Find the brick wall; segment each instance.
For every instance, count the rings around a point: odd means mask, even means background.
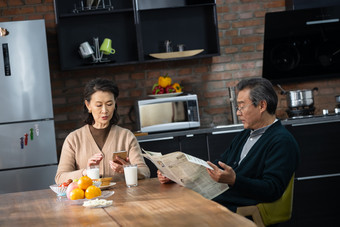
[[[137,98],[144,97],[150,94],[152,85],[157,81],[158,76],[168,73],[174,81],[180,82],[185,92],[197,94],[199,98],[202,126],[207,126],[223,124],[228,124],[232,123],[227,87],[235,86],[240,79],[250,77],[261,76],[264,24],[264,16],[266,12],[279,11],[285,10],[285,0],[217,0],[221,56],[196,60],[187,60],[172,62],[155,63],[123,66],[89,70],[60,71],[57,38],[53,0],[0,0],[0,21],[24,20],[33,19],[45,19],[46,24],[54,111],[58,153],[67,134],[82,125],[82,91],[85,83],[89,80],[96,77],[104,77],[116,80],[119,85],[121,93],[118,103],[121,117],[120,125],[134,131],[134,126],[128,115],[130,109]],[[327,80],[288,84],[283,87],[287,90],[308,89],[318,87],[319,91],[314,93],[316,114],[321,114],[323,108],[333,110],[336,103],[334,96],[340,94],[340,78]],[[286,96],[279,95],[280,100],[277,115],[281,118],[286,118]]]

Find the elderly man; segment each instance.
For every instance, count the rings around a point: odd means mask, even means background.
[[[210,175],[215,181],[227,183],[231,189],[213,199],[235,212],[238,206],[254,205],[261,202],[273,202],[281,197],[298,165],[299,159],[299,148],[297,143],[293,136],[282,126],[280,121],[276,118],[275,114],[278,98],[270,82],[263,78],[251,78],[240,82],[237,86],[238,93],[237,100],[238,107],[237,114],[245,129],[237,135],[228,149],[221,155],[220,160],[216,160],[215,164],[208,162],[215,170],[208,170]]]
[[[298,165],[299,159],[299,148],[297,143],[293,136],[282,126],[280,120],[276,119],[275,113],[277,106],[278,99],[271,83],[267,80],[263,78],[251,78],[240,82],[237,86],[238,93],[237,100],[238,107],[237,114],[245,129],[236,136],[227,150],[213,163],[207,162],[214,170],[207,169],[208,173],[215,181],[228,184],[230,189],[213,199],[215,201],[227,207],[231,210],[235,212],[238,206],[243,206],[254,205],[261,202],[273,202],[281,197]],[[158,173],[158,177],[161,183],[165,183],[170,180]]]

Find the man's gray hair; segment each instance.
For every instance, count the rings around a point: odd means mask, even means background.
[[[272,83],[268,80],[264,78],[249,78],[251,79],[247,79],[240,81],[237,85],[238,92],[239,91],[246,89],[250,89],[250,99],[254,104],[256,107],[259,103],[259,102],[263,100],[267,102],[267,112],[270,114],[274,115],[276,111],[278,101],[278,97],[273,87]]]

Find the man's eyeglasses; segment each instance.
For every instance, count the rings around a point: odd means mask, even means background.
[[[249,106],[254,104],[254,102],[253,102],[251,103],[250,103],[241,107],[237,106],[236,109],[236,110],[241,112],[242,114],[242,110],[248,107]]]

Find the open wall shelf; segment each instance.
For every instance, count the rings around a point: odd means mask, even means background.
[[[220,55],[218,32],[216,6],[215,1],[206,0],[116,0],[110,3],[109,0],[101,1],[97,7],[87,8],[85,0],[81,1],[77,0],[55,0],[56,20],[58,27],[58,37],[61,67],[62,70],[66,70],[110,66],[151,62],[199,58],[215,56]],[[100,45],[106,37],[112,40],[112,46],[117,52],[112,55],[103,55],[108,61],[104,63],[93,63],[92,58],[82,58],[79,52],[79,45],[86,41],[93,46],[93,38],[98,36]],[[203,49],[204,51],[194,56],[163,59],[154,58],[149,54],[165,52],[164,40],[171,40],[173,51],[178,51],[178,44],[184,44],[184,50],[192,50]]]

